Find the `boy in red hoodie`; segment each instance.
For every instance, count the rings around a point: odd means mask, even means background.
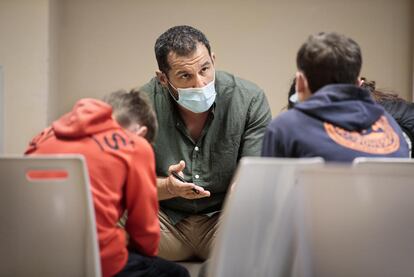
[[[72,111],[61,117],[32,140],[25,154],[57,154],[74,153],[84,155],[87,163],[94,203],[103,276],[189,276],[186,269],[174,263],[156,257],[160,236],[154,154],[151,146],[143,137],[152,142],[155,137],[157,126],[155,114],[144,94],[138,91],[117,91],[106,98],[106,103],[102,101],[93,99],[81,99],[75,105]],[[128,213],[128,219],[124,230],[116,225],[126,209]],[[125,231],[129,234],[130,239],[128,251]]]

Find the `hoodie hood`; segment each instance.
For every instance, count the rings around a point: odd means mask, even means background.
[[[294,108],[312,117],[318,118],[320,120],[334,124],[334,125],[350,131],[355,131],[369,128],[372,124],[378,120],[380,116],[384,114],[384,111],[382,107],[374,102],[368,91],[354,85],[346,84],[335,84],[325,86],[312,95],[309,99],[303,102],[296,104]]]
[[[52,123],[52,127],[57,138],[80,138],[101,132],[119,126],[112,118],[112,107],[109,105],[99,100],[86,98],[88,99],[80,99],[74,106],[71,112],[68,113]]]

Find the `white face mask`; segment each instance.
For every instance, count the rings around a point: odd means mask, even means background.
[[[298,93],[299,92],[296,92],[289,97],[290,102],[295,103],[299,102]]]
[[[178,92],[179,99],[177,101],[173,95],[173,97],[176,101],[179,104],[185,108],[195,113],[201,113],[207,111],[213,104],[215,100],[216,95],[215,86],[215,78],[210,83],[203,87],[199,88],[186,88],[184,89],[180,88],[176,88],[168,81],[171,86]]]

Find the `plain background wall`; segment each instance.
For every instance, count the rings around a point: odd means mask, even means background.
[[[0,66],[19,68],[37,68],[38,70],[25,73],[5,69],[6,115],[6,153],[20,153],[24,149],[29,139],[54,119],[69,110],[76,100],[83,97],[101,97],[105,94],[120,88],[129,89],[143,84],[151,78],[157,68],[153,48],[156,38],[169,27],[180,24],[192,25],[203,31],[209,39],[217,58],[217,68],[253,81],[265,90],[274,116],[278,114],[286,104],[287,91],[296,70],[295,61],[296,52],[309,34],[321,31],[337,31],[353,38],[361,45],[364,61],[362,75],[377,81],[378,86],[398,92],[405,99],[412,100],[414,26],[413,22],[414,8],[410,0],[246,0],[209,1],[185,0],[168,1],[104,0],[54,0],[14,1],[0,0],[0,34],[8,49],[0,48]],[[22,42],[27,48],[22,56],[20,49]]]
[[[4,141],[4,148],[6,153],[21,153],[24,149],[32,135],[44,128],[47,123],[48,61],[48,0],[20,0],[16,1],[10,0],[0,0],[0,64],[3,68],[3,82],[4,104],[2,112],[4,117],[4,128],[1,134]]]

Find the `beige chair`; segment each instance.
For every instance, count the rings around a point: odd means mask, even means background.
[[[1,220],[0,229],[0,276],[101,276],[94,211],[87,169],[83,157],[74,155],[59,155],[61,156],[0,157],[0,216]],[[38,178],[34,176],[41,171],[47,171],[59,175],[67,175],[56,178]]]
[[[414,276],[414,242],[413,238],[414,230],[414,172],[412,163],[399,160],[377,161],[360,160],[353,166],[327,166],[323,168],[302,169],[298,174],[297,189],[297,219],[298,248],[297,263],[299,269],[295,276],[341,277],[350,276],[374,276],[378,277],[395,276],[403,277]]]
[[[304,167],[318,167],[323,165],[323,160],[319,158],[303,159],[252,158],[243,158],[240,162],[234,181],[235,187],[226,200],[220,226],[207,271],[208,276],[215,277],[290,276],[293,269],[295,252],[294,245],[294,186],[296,182],[296,171]]]

